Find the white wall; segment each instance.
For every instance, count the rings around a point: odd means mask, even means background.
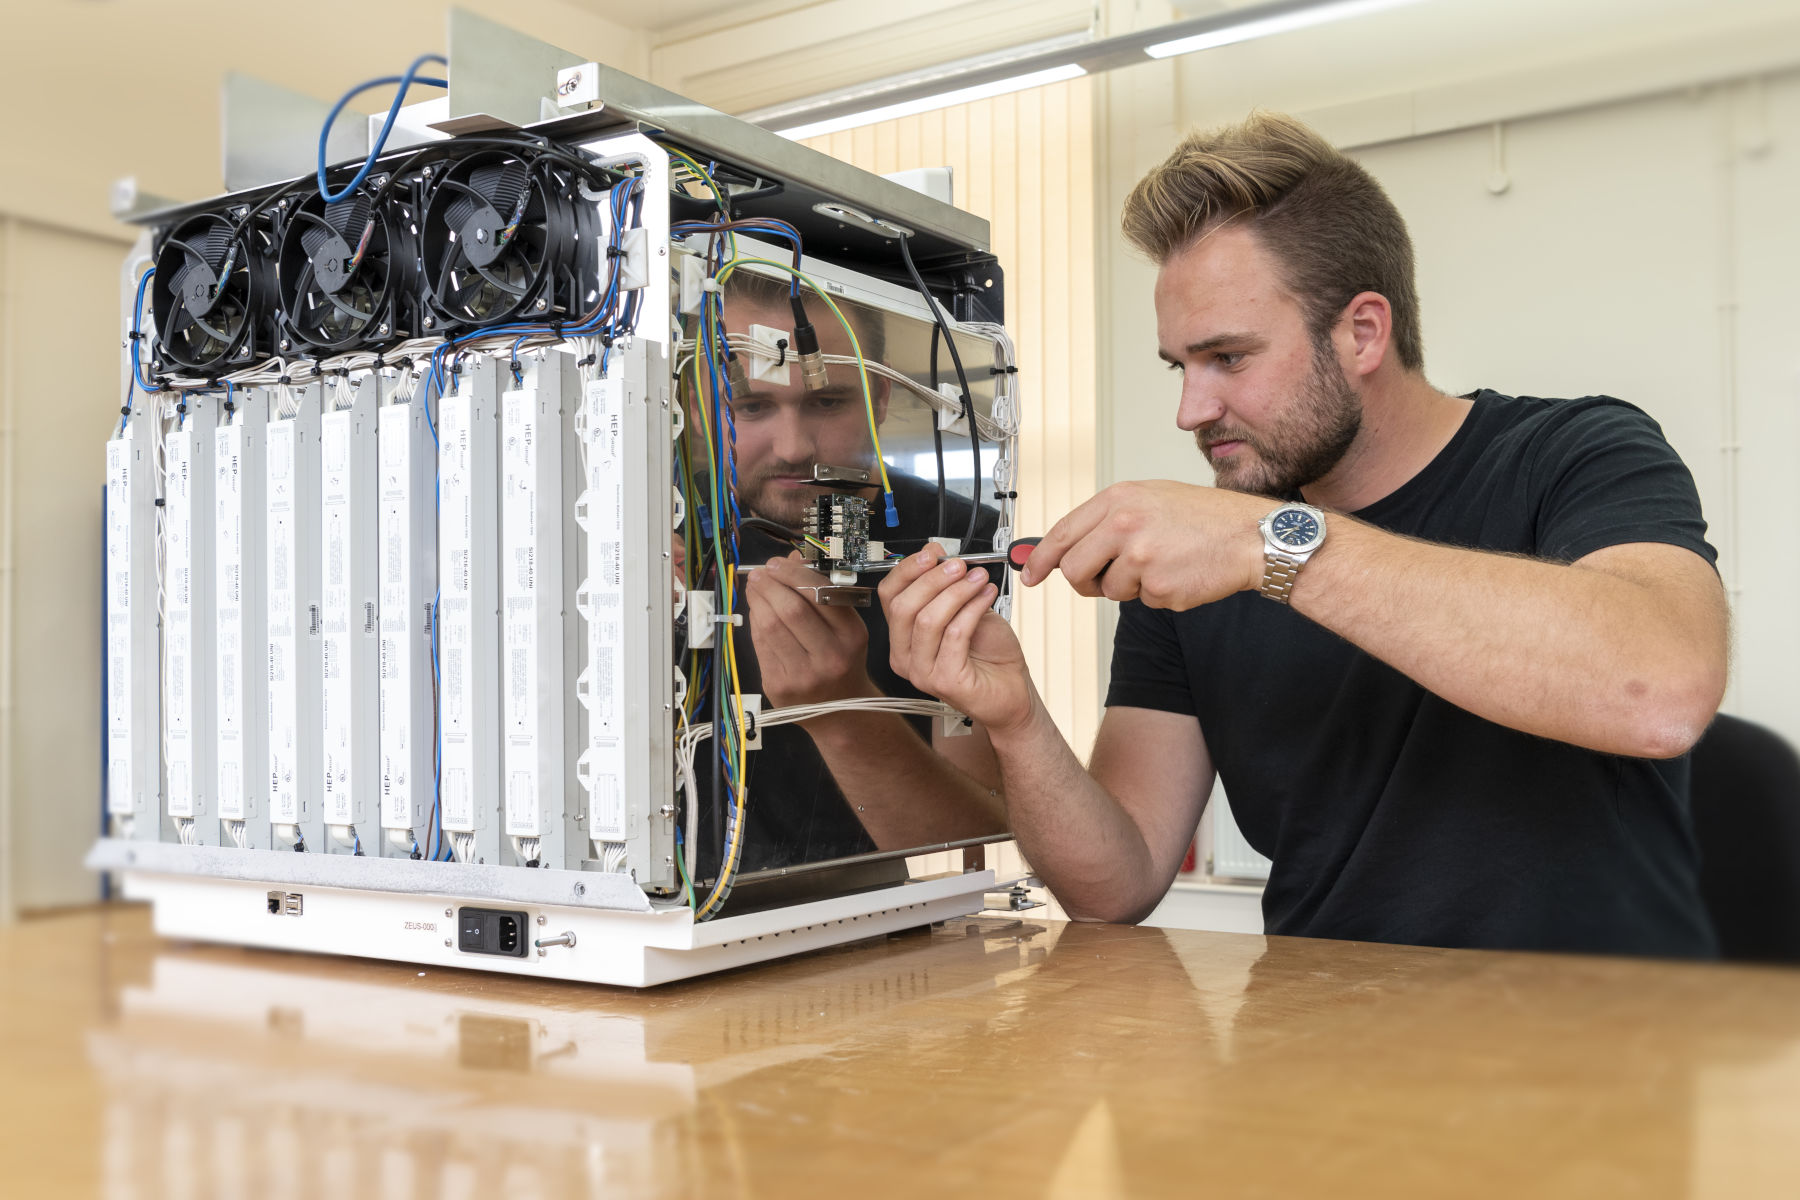
[[[1727,708],[1800,739],[1795,673],[1800,657],[1800,543],[1759,536],[1800,522],[1790,459],[1800,448],[1800,255],[1792,209],[1800,178],[1800,74],[1771,81],[1709,89],[1509,124],[1500,135],[1480,128],[1368,148],[1356,154],[1383,182],[1409,220],[1419,254],[1429,376],[1439,387],[1459,393],[1480,386],[1540,395],[1614,394],[1651,412],[1694,473],[1735,608],[1738,652]],[[1506,192],[1489,192],[1496,136],[1503,138]]]
[[[96,895],[97,881],[79,862],[97,827],[100,694],[102,446],[119,407],[119,269],[134,231],[116,224],[107,213],[110,181],[135,172],[145,188],[181,199],[199,199],[221,191],[218,94],[224,72],[236,68],[328,100],[361,79],[397,72],[419,52],[444,49],[445,0],[322,0],[304,7],[219,0],[47,0],[9,8],[0,42],[0,134],[0,922],[19,911],[81,902]],[[464,5],[531,34],[642,74],[648,63],[647,38],[560,0],[462,0]]]
[[[1428,376],[1453,392],[1479,386],[1544,395],[1615,394],[1653,413],[1694,472],[1734,601],[1738,648],[1728,708],[1799,740],[1800,548],[1758,538],[1800,518],[1788,464],[1800,441],[1800,255],[1794,203],[1800,183],[1800,25],[1760,4],[1645,4],[1642,24],[1621,21],[1610,43],[1592,23],[1533,51],[1527,40],[1538,5],[1517,5],[1518,28],[1487,28],[1492,46],[1463,45],[1493,7],[1476,0],[1467,27],[1440,30],[1442,41],[1359,43],[1348,31],[1336,39],[1345,59],[1380,50],[1368,76],[1324,65],[1319,44],[1271,41],[1237,58],[1208,56],[1114,73],[1104,84],[1108,229],[1102,253],[1103,479],[1207,476],[1188,439],[1167,437],[1176,389],[1153,358],[1152,269],[1124,247],[1115,227],[1123,192],[1189,128],[1238,119],[1253,105],[1299,112],[1347,147],[1386,184],[1410,224],[1419,255]],[[1732,64],[1756,66],[1737,82],[1708,82]],[[1691,87],[1668,88],[1684,69]]]

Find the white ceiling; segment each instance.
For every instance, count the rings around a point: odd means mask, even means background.
[[[745,9],[744,0],[565,0],[572,6],[625,26],[649,32],[659,32],[710,17]]]

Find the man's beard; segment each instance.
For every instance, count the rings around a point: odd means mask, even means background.
[[[798,526],[805,511],[820,493],[815,488],[790,488],[774,482],[777,477],[786,476],[813,477],[813,462],[801,464],[776,463],[763,467],[748,479],[740,479],[738,490],[740,508],[744,513],[791,526]]]
[[[1260,437],[1216,423],[1195,431],[1195,442],[1214,470],[1217,487],[1276,498],[1291,495],[1329,473],[1343,458],[1360,430],[1362,415],[1360,399],[1344,379],[1328,342],[1314,345],[1311,372],[1303,384],[1296,406]],[[1209,450],[1213,444],[1240,441],[1244,449],[1216,460]]]

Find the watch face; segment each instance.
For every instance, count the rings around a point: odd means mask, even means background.
[[[1286,508],[1275,513],[1269,527],[1272,538],[1281,545],[1295,550],[1306,549],[1319,539],[1322,532],[1320,522],[1310,512],[1297,508]]]

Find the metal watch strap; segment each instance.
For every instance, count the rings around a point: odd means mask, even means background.
[[[1298,577],[1299,571],[1305,559],[1265,546],[1265,570],[1260,589],[1261,594],[1282,604],[1291,604],[1291,591]]]

